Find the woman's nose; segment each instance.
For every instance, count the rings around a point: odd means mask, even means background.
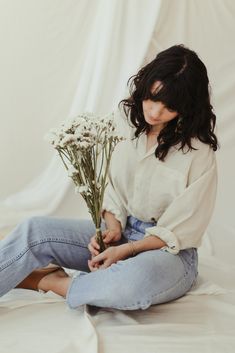
[[[151,113],[151,115],[153,115],[157,117],[157,116],[161,114],[164,108],[164,105],[162,103],[158,102],[150,102],[149,108]]]

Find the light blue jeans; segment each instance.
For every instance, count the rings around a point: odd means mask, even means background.
[[[66,296],[66,302],[69,307],[74,309],[84,304],[100,307],[114,308],[124,310],[146,309],[152,305],[171,301],[184,295],[192,286],[198,274],[198,257],[196,248],[183,249],[176,255],[160,249],[151,250],[142,252],[133,257],[118,261],[107,268],[90,272],[88,265],[88,260],[91,256],[88,246],[90,239],[95,233],[95,226],[92,220],[86,219],[64,219],[48,216],[34,216],[26,219],[15,227],[11,233],[0,242],[0,297],[12,289],[35,269],[47,266],[50,263],[59,265],[66,268],[79,270],[78,275],[73,277]],[[136,241],[142,239],[145,233],[145,227],[155,226],[156,222],[143,222],[129,215],[126,227],[122,234],[121,240],[116,245],[126,243],[130,240]],[[101,226],[102,230],[106,229],[104,220]]]

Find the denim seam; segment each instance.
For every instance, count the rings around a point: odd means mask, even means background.
[[[34,218],[34,222],[36,223],[37,227],[40,232],[41,235],[45,237],[49,237],[49,238],[45,238],[48,239],[52,239],[52,241],[55,240],[57,241],[58,240],[62,242],[68,242],[68,244],[75,245],[77,244],[83,247],[88,248],[88,246],[86,244],[75,241],[71,241],[69,242],[67,238],[59,238],[61,237],[57,238],[54,237],[50,238],[50,237],[49,233],[48,235],[47,235],[41,231],[40,223],[38,222],[37,218]]]
[[[55,242],[73,245],[78,246],[80,246],[84,248],[89,248],[86,246],[78,242],[69,242],[66,238],[66,240],[62,238],[46,238],[36,242],[32,242],[28,244],[28,247],[24,248],[17,256],[7,262],[1,268],[0,266],[0,270],[3,270],[10,266],[13,263],[21,258],[30,250],[34,247],[41,244],[49,242]]]

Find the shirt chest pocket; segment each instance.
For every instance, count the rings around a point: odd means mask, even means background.
[[[160,163],[156,163],[158,164],[152,169],[149,182],[149,189],[148,200],[150,209],[155,210],[157,209],[160,212],[165,210],[168,206],[179,194],[183,192],[186,186],[185,178],[183,174],[176,170],[165,166]]]

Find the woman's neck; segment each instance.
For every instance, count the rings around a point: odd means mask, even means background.
[[[156,126],[158,125],[152,126],[151,125],[151,130],[146,134],[148,135],[155,135],[155,136],[159,135],[161,131],[166,125],[166,124],[167,123],[163,124]],[[154,129],[155,127],[155,131]]]
[[[148,132],[148,135],[159,135],[160,132],[150,132],[152,131]]]
[[[149,136],[158,136],[160,132],[161,131],[150,131],[146,134]]]

